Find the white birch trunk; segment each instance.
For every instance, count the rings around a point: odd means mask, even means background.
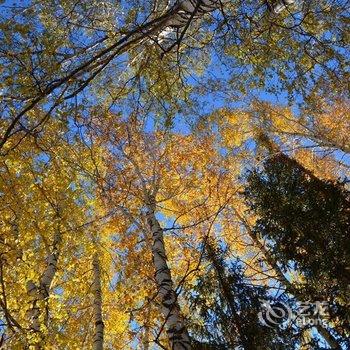
[[[281,0],[283,1],[278,1],[273,7],[273,11],[277,14],[283,11],[289,7],[287,6],[293,5],[295,1],[293,0]]]
[[[46,302],[49,296],[50,292],[50,288],[55,275],[57,270],[57,264],[58,260],[61,241],[62,237],[59,229],[55,234],[51,252],[49,254],[47,257],[47,264],[45,269],[41,276],[38,284],[36,284],[31,280],[27,282],[27,290],[28,294],[32,297],[32,306],[28,313],[30,321],[30,328],[32,332],[37,333],[41,333],[41,325],[47,326],[48,322],[48,318],[47,311],[43,316],[43,306],[42,304]],[[41,344],[36,344],[35,347],[40,349],[42,348]],[[40,321],[42,317],[43,321]],[[42,339],[42,334],[40,336]]]
[[[93,258],[92,266],[93,268],[93,282],[92,289],[94,298],[93,305],[93,311],[95,326],[94,341],[93,346],[93,350],[103,350],[104,330],[104,324],[102,314],[102,300],[101,277],[101,273],[99,259],[96,253]]]
[[[155,270],[155,277],[158,288],[158,295],[160,296],[162,308],[161,309],[162,313],[165,318],[165,325],[171,348],[171,350],[190,350],[191,348],[190,339],[185,324],[184,320],[181,314],[179,305],[177,300],[177,296],[173,288],[173,284],[170,270],[167,263],[166,253],[164,243],[163,230],[155,216],[155,206],[154,205],[149,205],[147,215],[147,221],[152,235],[153,241],[152,251]]]

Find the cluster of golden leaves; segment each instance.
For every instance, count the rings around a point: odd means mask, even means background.
[[[9,347],[20,349],[30,344],[34,347],[43,340],[45,349],[65,348],[72,349],[88,349],[93,341],[94,324],[92,309],[92,257],[97,253],[101,265],[103,310],[106,348],[121,349],[132,348],[133,341],[151,342],[162,327],[162,318],[158,311],[151,250],[152,240],[145,218],[145,210],[151,193],[155,196],[157,215],[165,231],[165,246],[175,288],[194,286],[202,268],[202,248],[208,238],[215,238],[227,244],[230,257],[238,257],[247,264],[246,274],[256,280],[267,275],[268,266],[261,264],[261,253],[248,234],[256,218],[250,216],[240,194],[243,185],[240,177],[247,164],[256,165],[273,151],[287,151],[319,178],[334,179],[346,172],[346,168],[332,152],[323,157],[315,151],[346,151],[349,114],[345,101],[318,115],[297,115],[288,108],[256,103],[249,111],[221,110],[210,117],[212,129],[186,135],[167,130],[149,131],[136,118],[124,119],[119,114],[93,112],[91,116],[92,129],[87,132],[88,141],[66,136],[68,126],[54,118],[48,122],[43,133],[25,138],[17,147],[7,144],[10,150],[1,160],[0,184],[1,230],[1,303],[7,314]],[[28,315],[34,303],[26,288],[29,281],[39,282],[47,266],[57,230],[61,235],[58,264],[48,297],[36,305],[40,310],[40,337],[32,331]],[[188,305],[183,304],[183,311],[188,313]],[[316,142],[315,147],[309,147],[311,142]],[[49,322],[44,321],[48,314]]]

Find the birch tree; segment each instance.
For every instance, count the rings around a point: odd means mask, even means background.
[[[93,309],[95,328],[94,342],[93,349],[96,350],[103,350],[104,329],[104,325],[102,313],[102,300],[101,277],[101,271],[99,259],[97,253],[93,257],[92,265],[93,271],[93,282],[92,289],[94,296]]]
[[[1,36],[3,44],[1,54],[1,86],[3,99],[0,106],[2,115],[0,147],[4,155],[9,149],[9,140],[17,134],[26,137],[41,129],[51,117],[58,118],[56,112],[58,107],[74,105],[74,99],[83,96],[94,106],[96,100],[128,107],[130,95],[137,94],[148,100],[154,98],[152,102],[162,112],[167,111],[171,120],[181,108],[188,115],[188,101],[194,108],[196,100],[190,92],[209,91],[212,96],[218,91],[243,101],[252,89],[262,89],[274,74],[280,84],[269,84],[268,91],[274,93],[287,92],[292,100],[300,93],[303,97],[303,102],[313,104],[317,99],[317,94],[323,95],[328,91],[337,90],[340,96],[346,94],[347,70],[347,57],[345,53],[348,40],[346,32],[347,1],[241,1],[235,2],[211,0],[148,1],[136,0],[131,7],[122,2],[107,0],[102,3],[93,0],[82,0],[77,3],[69,1],[55,4],[49,1],[9,6],[4,3],[1,20]],[[226,75],[237,79],[217,77],[213,80],[209,76],[215,73],[215,62],[209,63],[216,55],[221,62]],[[200,84],[189,83],[188,79],[192,74]],[[40,114],[34,113],[41,109],[45,111]]]

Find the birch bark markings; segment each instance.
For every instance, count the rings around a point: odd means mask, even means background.
[[[37,285],[31,280],[27,282],[27,292],[32,298],[32,306],[29,312],[30,326],[31,332],[38,335],[38,339],[34,339],[34,347],[37,349],[42,349],[42,343],[44,336],[42,326],[47,327],[48,323],[48,312],[46,309],[46,314],[43,314],[42,308],[47,301],[50,294],[50,288],[56,273],[62,238],[60,230],[58,229],[55,234],[52,249],[47,258],[47,263],[46,268],[40,278],[38,285]]]
[[[70,72],[48,83],[46,88],[42,91],[34,96],[27,99],[27,103],[13,118],[6,127],[4,132],[0,137],[0,151],[4,146],[6,142],[16,133],[15,128],[19,125],[26,114],[37,107],[42,102],[53,93],[62,88],[63,90],[59,98],[54,102],[53,106],[57,107],[63,100],[67,100],[73,98],[85,89],[109,64],[114,59],[124,53],[141,44],[151,36],[153,35],[157,36],[168,27],[172,27],[181,28],[189,25],[194,18],[194,14],[202,15],[211,12],[220,7],[221,2],[217,0],[185,0],[181,1],[177,1],[162,15],[132,29],[115,42],[104,48],[103,48],[92,57],[83,62]],[[66,91],[70,81],[81,77],[84,76],[77,88],[65,95]],[[35,129],[45,121],[46,117],[35,126]],[[106,35],[98,44],[108,39]],[[84,74],[89,74],[85,78]]]
[[[97,253],[93,256],[92,268],[93,266],[93,281],[92,290],[94,298],[93,305],[93,311],[95,327],[93,350],[103,350],[104,332],[104,324],[102,314],[102,299],[101,276],[101,272],[99,259]]]
[[[158,288],[158,294],[161,300],[161,309],[162,313],[165,318],[165,324],[170,344],[172,350],[188,350],[192,349],[190,342],[190,340],[185,323],[180,311],[180,307],[178,303],[176,294],[173,287],[173,283],[170,270],[167,263],[167,259],[164,242],[164,233],[155,215],[155,202],[149,204],[147,210],[147,222],[152,235],[153,240],[152,251],[155,270],[155,278]]]

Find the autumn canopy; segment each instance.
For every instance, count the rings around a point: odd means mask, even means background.
[[[350,2],[343,0],[131,0],[60,0],[0,1],[0,349],[37,350],[74,349],[265,350],[350,349],[350,194],[349,189],[350,143],[349,64]]]

